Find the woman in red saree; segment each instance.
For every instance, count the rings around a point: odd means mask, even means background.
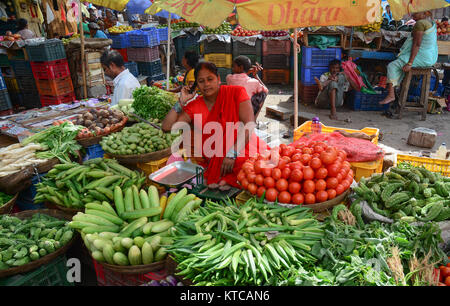
[[[200,62],[195,69],[195,83],[192,88],[184,87],[181,92],[180,100],[168,114],[162,124],[162,130],[169,131],[176,122],[194,123],[194,130],[201,132],[203,161],[200,165],[206,169],[204,174],[207,184],[216,184],[224,180],[229,186],[240,187],[237,183],[237,175],[243,164],[249,157],[261,151],[268,150],[268,146],[253,133],[254,127],[254,117],[252,105],[244,87],[220,85],[221,81],[215,65],[207,62]],[[229,127],[241,122],[245,125],[253,123],[253,127],[245,130],[245,134]],[[203,96],[196,96],[194,90],[197,86]],[[222,131],[216,131],[219,126]],[[207,150],[209,144],[212,150]]]

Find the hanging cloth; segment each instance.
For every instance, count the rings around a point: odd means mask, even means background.
[[[44,18],[41,10],[39,5],[37,5],[37,16],[39,20],[40,24],[44,23]]]
[[[55,18],[55,17],[51,8],[49,4],[47,2],[46,4],[46,10],[47,24],[49,24],[56,19]]]
[[[66,17],[65,10],[63,6],[63,4],[61,1],[60,6],[61,15],[61,19],[63,22],[67,22]]]

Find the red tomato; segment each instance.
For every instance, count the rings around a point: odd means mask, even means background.
[[[293,154],[295,150],[295,148],[291,146],[287,146],[286,149],[285,148],[282,152],[282,155],[285,156],[291,157]]]
[[[290,168],[287,167],[283,169],[282,172],[282,178],[286,179],[287,181],[290,178],[291,172]]]
[[[291,200],[293,204],[294,204],[298,205],[303,204],[304,200],[304,196],[300,193],[298,193],[293,195]]]
[[[240,170],[237,176],[237,179],[240,183],[245,177],[246,179],[246,176],[243,170]]]
[[[296,149],[300,150],[300,152],[302,152],[302,148],[306,146],[305,145],[304,143],[296,143],[295,146]]]
[[[320,145],[316,145],[315,147],[314,145],[314,151],[315,153],[319,153],[319,154],[324,151],[324,147]]]
[[[326,165],[332,164],[336,159],[337,155],[335,150],[331,148],[326,149],[328,150],[322,152],[320,156],[321,161]]]
[[[272,171],[271,175],[274,180],[279,180],[281,178],[282,172],[279,168],[273,168]]]
[[[315,158],[319,158],[320,157],[320,153],[313,153],[312,157]]]
[[[255,195],[257,192],[258,187],[255,185],[257,184],[251,183],[249,184],[248,185],[248,190],[251,194]]]
[[[249,162],[245,162],[242,167],[242,168],[247,174],[251,172],[254,172],[254,166],[253,164]]]
[[[328,189],[327,191],[328,195],[328,199],[330,200],[336,197],[337,193],[335,189]]]
[[[323,191],[318,191],[316,194],[316,199],[318,203],[324,202],[328,200],[328,193],[326,191],[322,190]]]
[[[279,150],[284,150],[288,147],[287,146],[286,144],[280,144],[279,148],[281,149]]]
[[[342,194],[345,190],[343,185],[342,184],[338,184],[338,185],[335,190],[336,190],[337,195],[338,195]]]
[[[301,160],[299,161],[303,162],[301,163],[305,165],[309,164],[310,160],[311,162],[312,156],[309,154],[304,154],[301,156]]]
[[[291,195],[290,193],[286,191],[282,191],[278,196],[279,202],[281,203],[290,204],[291,202]]]
[[[272,169],[267,167],[268,168],[263,168],[262,171],[263,176],[266,177],[270,177],[271,175]]]
[[[315,192],[316,187],[314,181],[310,180],[305,180],[303,183],[303,192],[307,193],[311,193]]]
[[[265,185],[264,184],[264,178],[261,174],[257,174],[259,175],[256,175],[255,180],[256,185],[261,186]]]
[[[447,276],[445,280],[445,284],[446,286],[450,286],[450,276]]]
[[[339,183],[338,179],[333,177],[329,177],[328,179],[327,177],[326,184],[327,182],[327,187],[328,189],[332,189],[336,188]]]
[[[302,155],[302,150],[296,147],[294,148],[296,148],[294,152],[294,156],[296,154],[298,154]]]
[[[315,174],[313,169],[310,167],[308,166],[303,168],[303,179],[307,180],[311,180],[314,179]]]
[[[317,169],[315,174],[315,178],[318,179],[325,179],[327,177],[328,173],[327,169],[322,167],[318,169]]]
[[[351,183],[349,180],[346,179],[342,181],[341,184],[344,188],[344,191],[348,189],[350,187]]]
[[[346,178],[349,171],[348,169],[344,168],[342,168],[340,172],[339,172],[344,179]]]
[[[314,150],[308,147],[304,147],[302,150],[303,154],[308,154],[310,155],[314,153]]]
[[[320,179],[316,181],[315,186],[316,191],[321,191],[326,190],[327,185],[326,184],[325,180],[321,179]]]
[[[293,156],[292,154],[291,161],[296,162],[296,161],[300,161],[302,156],[301,154],[295,153]]]
[[[266,194],[265,196],[266,200],[270,202],[274,202],[276,199],[278,195],[278,191],[274,188],[270,188],[266,190]]]
[[[288,189],[291,194],[295,194],[300,192],[301,188],[301,185],[297,182],[292,182],[290,183],[289,184]]]
[[[263,162],[260,160],[259,160],[255,162],[254,166],[254,170],[256,174],[258,174],[262,172]]]
[[[354,178],[354,173],[352,169],[351,168],[348,174],[348,177]]]
[[[337,178],[339,183],[342,182],[343,178],[344,179],[341,173],[340,173],[335,177]]]
[[[249,182],[248,181],[245,177],[240,183],[243,189],[248,189]]]
[[[281,159],[280,160],[277,167],[281,170],[282,170],[287,167],[288,163],[285,161],[287,160]]]
[[[291,158],[287,156],[284,156],[280,158],[285,161],[286,161],[287,164],[291,162]]]
[[[340,158],[342,158],[343,162],[344,161],[347,159],[347,155],[346,151],[340,150],[338,150],[338,153],[337,153]]]
[[[299,182],[303,180],[303,172],[299,169],[295,169],[291,172],[290,179],[290,180],[295,182]]]
[[[340,170],[340,165],[336,163],[334,163],[332,164],[327,166],[328,174],[329,177],[336,177],[338,174]]]
[[[247,180],[248,178],[249,183],[253,183],[255,182],[256,174],[254,173],[249,173],[247,176]]]
[[[316,202],[315,195],[312,193],[307,193],[305,197],[305,203],[308,204],[314,204]]]
[[[445,266],[441,266],[440,269],[440,273],[441,273],[443,278],[446,279],[449,275],[450,277],[450,267]]]
[[[275,181],[272,177],[268,176],[270,177],[265,177],[264,180],[264,186],[267,188],[273,188],[275,185]]]
[[[302,163],[299,161],[295,161],[297,162],[292,162],[289,164],[289,168],[292,170],[297,169],[302,169],[304,167]]]
[[[343,161],[343,165],[344,167],[348,167],[350,169],[351,168],[351,164],[347,161],[345,161],[347,160]]]
[[[285,179],[283,178],[279,180],[276,183],[276,189],[281,192],[284,191],[286,191],[288,188],[288,181]]]

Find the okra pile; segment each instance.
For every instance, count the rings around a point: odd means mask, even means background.
[[[145,183],[145,177],[137,171],[133,171],[121,165],[116,161],[112,159],[97,158],[85,161],[83,164],[73,163],[66,163],[55,165],[36,186],[37,193],[34,199],[34,203],[48,202],[62,206],[73,208],[82,208],[88,203],[95,201],[112,201],[114,198],[113,192],[115,187],[118,186],[125,189],[135,185],[139,188]]]
[[[36,213],[31,218],[22,220],[14,216],[4,215],[0,216],[0,270],[2,270],[23,265],[36,260],[46,255],[54,252],[69,242],[73,236],[73,231],[68,225],[68,221],[62,220],[43,214]]]
[[[368,179],[362,178],[358,185],[354,190],[356,194],[357,199],[354,203],[352,212],[358,214],[359,206],[358,202],[365,200],[373,210],[378,214],[391,219],[409,222],[421,221],[422,222],[434,221],[438,222],[450,219],[450,178],[442,176],[438,173],[433,173],[422,167],[402,166],[404,167],[391,167],[389,172],[381,174],[374,174]]]
[[[292,209],[273,205],[259,203],[253,198],[238,208],[234,203],[219,204],[209,201],[177,224],[171,232],[174,241],[172,245],[167,247],[167,251],[178,264],[178,274],[192,281],[196,285],[261,285],[268,284],[270,278],[278,276],[281,270],[315,263],[317,259],[310,254],[312,246],[322,238],[324,234],[321,224],[313,217],[312,212],[308,207],[300,206]]]

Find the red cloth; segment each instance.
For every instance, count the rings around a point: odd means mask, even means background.
[[[213,108],[209,111],[204,101],[203,97],[199,97],[184,107],[184,111],[188,114],[194,124],[196,130],[202,131],[202,146],[207,140],[211,142],[210,136],[214,134],[214,130],[210,133],[206,133],[202,130],[208,122],[217,122],[221,125],[224,132],[223,138],[217,142],[222,143],[223,151],[222,156],[226,156],[231,146],[226,143],[227,135],[231,137],[226,129],[226,123],[229,122],[235,123],[239,122],[239,109],[240,103],[245,101],[250,100],[244,88],[240,86],[234,86],[222,85],[219,90],[218,96]],[[224,157],[215,156],[208,158],[202,148],[202,152],[205,162],[201,165],[207,169],[204,174],[207,184],[218,183],[221,179],[225,180],[228,184],[235,187],[240,187],[237,183],[237,175],[243,164],[249,157],[249,153],[259,152],[259,149],[269,149],[266,143],[261,140],[253,133],[249,142],[236,159],[232,173],[228,174],[221,178],[220,176],[221,168]],[[194,115],[201,114],[201,123],[194,120]],[[236,139],[237,131],[234,129],[234,139]],[[214,150],[216,145],[210,147]]]

